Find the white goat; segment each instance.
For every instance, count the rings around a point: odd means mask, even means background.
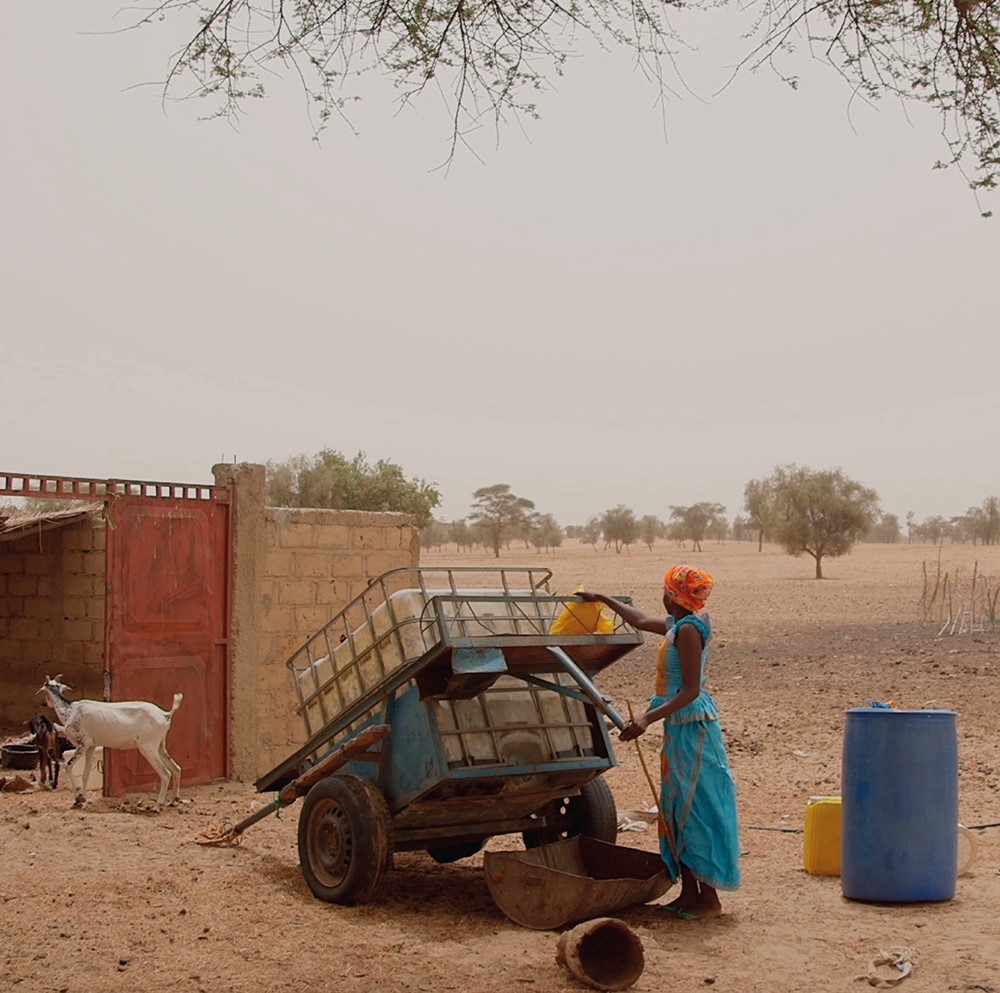
[[[153,810],[161,810],[171,779],[177,779],[173,800],[179,800],[181,768],[167,752],[165,741],[172,719],[183,698],[182,693],[175,693],[172,709],[168,712],[149,702],[137,701],[111,702],[88,700],[68,701],[63,692],[71,688],[61,683],[61,674],[53,678],[47,676],[37,693],[43,693],[47,703],[54,711],[60,723],[56,725],[76,746],[76,752],[66,765],[66,771],[76,795],[74,806],[81,806],[84,801],[95,748],[138,749],[159,775],[162,785]],[[72,769],[82,754],[84,758],[82,786],[77,787]]]

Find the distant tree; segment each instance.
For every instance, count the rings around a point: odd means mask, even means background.
[[[523,544],[526,549],[533,545],[534,532],[540,516],[539,512],[529,511],[523,515],[521,521],[513,528],[514,534]]]
[[[868,533],[865,540],[878,543],[894,544],[900,542],[901,532],[901,527],[897,516],[890,513],[883,513]]]
[[[1000,544],[1000,498],[992,496],[986,499],[981,506],[970,508],[966,515],[971,536],[974,541],[978,540],[985,545]]]
[[[731,528],[732,538],[738,542],[742,542],[752,529],[748,518],[739,514],[734,517]]]
[[[602,534],[607,545],[613,544],[618,555],[623,548],[627,549],[637,538],[639,534],[639,524],[632,510],[622,505],[618,505],[614,508],[605,512],[601,519]]]
[[[439,548],[447,543],[449,539],[449,528],[447,524],[432,518],[425,527],[421,529],[421,546],[424,548]]]
[[[563,529],[551,514],[539,514],[534,516],[532,523],[531,541],[537,550],[545,549],[547,551],[560,547],[563,539]]]
[[[955,516],[948,519],[948,529],[952,543],[969,543],[976,544],[978,539],[977,526],[980,513],[980,508],[973,508],[964,515]]]
[[[723,515],[711,522],[707,531],[707,536],[718,543],[724,543],[730,534],[730,526],[727,520],[724,516]]]
[[[659,518],[654,515],[644,515],[639,522],[639,536],[641,541],[652,551],[656,540],[664,535],[665,531],[664,523]]]
[[[678,529],[675,533],[682,539],[692,540],[692,551],[702,551],[701,541],[704,539],[710,528],[720,520],[724,521],[725,507],[717,503],[700,502],[688,507],[676,506],[671,506],[671,520],[677,523]]]
[[[762,546],[765,535],[769,533],[774,518],[775,496],[769,479],[763,480],[751,480],[745,485],[744,494],[744,508],[747,513],[748,525],[758,533],[758,551],[762,551]]]
[[[921,541],[932,544],[943,544],[946,537],[950,537],[951,529],[949,522],[939,515],[935,515],[927,518],[915,527],[915,533]]]
[[[448,534],[449,540],[455,544],[458,551],[469,550],[474,548],[476,540],[472,529],[464,518],[451,522],[448,529]]]
[[[94,501],[67,498],[47,497],[25,497],[21,508],[10,507],[11,511],[27,512],[34,514],[54,512],[63,510],[82,509]]]
[[[593,515],[581,529],[580,538],[580,542],[592,545],[595,551],[597,550],[597,544],[602,535],[603,528],[602,519]]]
[[[476,490],[473,494],[474,507],[468,518],[476,527],[481,536],[486,547],[491,547],[496,558],[500,556],[500,549],[511,537],[517,535],[530,511],[534,509],[534,503],[530,500],[516,496],[507,484],[495,484]]]
[[[981,537],[985,544],[1000,544],[1000,499],[996,496],[990,496],[984,500],[982,506],[983,516]]]
[[[912,543],[916,530],[916,522],[914,512],[911,510],[907,512],[906,517],[907,543]]]
[[[879,514],[877,493],[844,475],[840,469],[815,471],[807,468],[790,465],[776,468],[767,482],[774,497],[773,535],[789,555],[798,556],[804,553],[814,558],[816,579],[823,579],[822,560],[826,557],[838,557],[845,554],[871,529]]]
[[[271,506],[308,507],[325,507],[334,509],[409,513],[416,517],[418,527],[423,529],[431,519],[433,509],[440,503],[440,494],[436,487],[418,478],[407,480],[399,466],[385,459],[369,464],[364,453],[358,452],[350,461],[338,451],[325,449],[313,457],[298,455],[281,462],[267,462],[267,497]]]

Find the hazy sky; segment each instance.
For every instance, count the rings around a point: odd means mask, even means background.
[[[238,127],[198,119],[203,102],[163,104],[156,86],[184,24],[110,36],[118,3],[7,0],[0,82],[4,140],[2,179],[3,423],[0,471],[201,482],[220,459],[261,462],[329,448],[391,460],[442,489],[444,519],[465,516],[474,489],[501,481],[569,525],[622,502],[641,515],[709,499],[739,512],[744,484],[786,463],[842,470],[877,491],[889,513],[952,516],[1000,491],[997,448],[1000,352],[997,313],[1000,219],[984,220],[959,174],[930,168],[945,152],[932,114],[852,104],[846,86],[823,64],[802,59],[797,93],[766,73],[744,76],[714,97],[728,70],[712,39],[726,30],[725,11],[708,15],[704,51],[687,55],[688,80],[705,99],[672,96],[664,106],[624,53],[588,53],[541,100],[542,119],[479,134],[444,172],[449,125],[435,94],[397,116],[392,91],[375,85],[351,113],[357,134],[336,123],[315,143],[296,82],[278,78]]]

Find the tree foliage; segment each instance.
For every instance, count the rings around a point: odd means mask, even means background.
[[[925,519],[914,528],[916,536],[922,541],[932,544],[942,544],[952,531],[948,521],[942,515],[934,515]]]
[[[901,535],[901,528],[899,520],[895,514],[887,513],[882,513],[866,535],[866,541],[889,544],[899,543]]]
[[[211,98],[216,116],[239,116],[247,101],[265,95],[261,78],[278,69],[297,75],[316,109],[320,128],[353,98],[347,82],[373,72],[390,77],[406,104],[428,88],[442,94],[452,118],[452,150],[468,129],[489,118],[498,123],[510,113],[536,115],[536,95],[547,79],[560,74],[580,35],[592,35],[601,45],[616,44],[631,49],[641,69],[666,90],[668,73],[680,77],[679,54],[693,46],[680,25],[686,6],[674,0],[581,0],[566,6],[557,0],[476,2],[472,0],[303,0],[257,4],[249,0],[156,0],[135,18],[142,24],[180,16],[190,18],[189,42],[172,58],[166,89]],[[742,4],[701,0],[695,6],[724,9],[731,32],[744,46],[743,71],[768,66],[792,86],[797,84],[794,58],[821,57],[843,74],[850,92],[870,101],[885,96],[927,104],[938,112],[948,153],[939,165],[958,164],[974,188],[994,187],[1000,168],[1000,57],[997,22],[1000,0],[751,0]]]
[[[473,510],[468,517],[482,536],[484,544],[493,549],[495,557],[499,557],[501,548],[511,536],[517,536],[535,505],[532,501],[515,495],[507,484],[496,484],[478,489],[473,494]]]
[[[549,551],[561,546],[564,534],[563,530],[552,514],[534,514],[531,519],[530,539],[533,546],[539,551],[543,549]]]
[[[430,522],[433,509],[441,502],[437,488],[418,478],[407,480],[399,466],[385,459],[370,464],[362,451],[349,460],[338,451],[325,449],[314,456],[297,455],[282,462],[267,462],[267,497],[270,505],[292,507],[325,507],[334,509],[409,513],[416,517],[418,527],[422,529]]]
[[[654,515],[644,515],[639,522],[639,536],[641,541],[652,551],[656,540],[664,535],[666,530],[664,524],[659,518]]]
[[[623,505],[618,505],[603,514],[601,520],[602,533],[607,545],[614,544],[616,553],[620,554],[623,548],[627,549],[639,537],[639,523],[633,511]]]
[[[840,469],[815,471],[808,468],[791,465],[777,468],[763,484],[771,492],[773,511],[772,527],[775,540],[792,556],[807,554],[815,559],[815,573],[817,580],[823,578],[822,561],[824,557],[838,557],[847,553],[873,526],[879,515],[878,496],[874,491],[847,477]]]
[[[590,544],[596,551],[598,542],[601,538],[603,530],[602,519],[597,516],[591,516],[580,530],[579,539],[581,543]]]
[[[692,540],[692,551],[702,551],[701,542],[709,531],[721,522],[725,523],[725,507],[719,503],[700,502],[688,507],[678,506],[671,506],[671,520],[676,525],[671,530],[671,535],[679,540]]]
[[[969,525],[969,529],[973,542],[978,541],[986,545],[1000,544],[1000,498],[993,495],[984,500],[982,506],[970,508],[966,515]]]
[[[472,550],[475,546],[475,536],[467,521],[463,518],[452,522],[449,527],[449,540],[455,543],[457,551]]]
[[[775,510],[774,501],[774,492],[768,480],[750,480],[744,487],[744,508],[747,513],[746,524],[757,532],[758,542],[758,551],[762,551],[764,537],[768,534],[772,524]]]
[[[420,536],[421,540],[421,547],[425,549],[435,548],[439,548],[447,544],[449,537],[449,531],[447,523],[431,518],[421,530]]]

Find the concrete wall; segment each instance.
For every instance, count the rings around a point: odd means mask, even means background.
[[[0,543],[0,721],[18,724],[47,709],[34,694],[46,675],[63,674],[64,681],[74,688],[74,696],[102,697],[103,689],[106,562],[104,521],[98,516]]]
[[[314,509],[268,508],[264,506],[264,469],[258,465],[215,466],[216,481],[233,487],[233,600],[231,634],[231,765],[233,778],[252,781],[279,764],[305,741],[303,720],[295,713],[296,700],[290,672],[284,664],[295,649],[365,589],[370,581],[392,569],[419,565],[419,533],[412,515]]]

